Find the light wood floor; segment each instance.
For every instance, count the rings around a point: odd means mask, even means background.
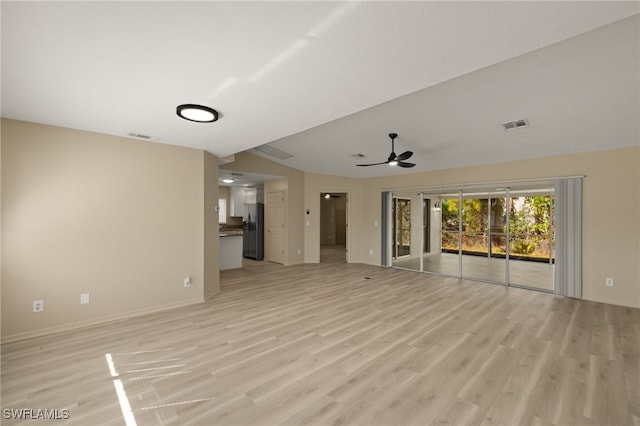
[[[50,424],[121,425],[125,422],[113,382],[121,383],[137,425],[180,424],[207,425],[395,425],[640,425],[640,310],[559,297],[550,294],[381,267],[341,263],[285,267],[265,262],[251,262],[245,269],[222,271],[223,292],[207,303],[2,346],[2,408],[69,409],[70,419]],[[3,419],[2,424],[21,423]],[[38,420],[24,424],[45,424]]]
[[[320,263],[346,263],[346,247],[341,245],[321,245],[320,250]]]
[[[553,290],[554,278],[554,266],[548,263],[509,259],[509,280],[511,284],[544,290]],[[482,256],[462,255],[462,273],[463,277],[485,281],[505,283],[505,259],[495,258],[490,258]],[[457,276],[459,272],[459,259],[457,254],[445,253],[430,253],[424,255],[423,267],[425,271]],[[416,258],[400,258],[392,262],[394,266],[420,271],[419,257]]]

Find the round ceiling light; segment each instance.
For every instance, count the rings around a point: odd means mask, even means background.
[[[219,116],[218,112],[210,107],[194,104],[182,104],[177,107],[176,111],[177,115],[186,120],[197,122],[206,123],[214,122],[218,120]]]

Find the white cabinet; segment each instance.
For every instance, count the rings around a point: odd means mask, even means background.
[[[230,187],[230,216],[235,217],[243,217],[243,204],[245,203],[244,198],[244,192],[242,187]]]
[[[257,201],[257,188],[230,187],[230,216],[237,217],[243,217],[243,204],[254,204],[259,201]]]
[[[241,236],[224,236],[219,238],[219,269],[222,270],[242,268],[243,241],[243,237]]]
[[[255,204],[257,201],[257,192],[256,188],[244,188],[245,194],[245,204]]]

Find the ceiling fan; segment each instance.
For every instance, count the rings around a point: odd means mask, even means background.
[[[416,164],[403,161],[409,159],[413,155],[413,151],[406,151],[400,154],[401,155],[396,155],[394,145],[394,140],[398,135],[395,133],[390,133],[389,136],[391,138],[392,146],[392,151],[388,157],[387,161],[383,162],[368,164],[357,164],[357,166],[364,167],[377,165],[388,164],[391,166],[397,166],[405,168],[410,168],[415,166]]]

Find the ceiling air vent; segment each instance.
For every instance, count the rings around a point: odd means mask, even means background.
[[[527,127],[531,126],[526,118],[525,119],[521,119],[508,122],[502,123],[503,128],[507,131],[509,131]]]
[[[266,145],[261,145],[254,148],[250,150],[256,152],[264,154],[271,157],[283,160],[293,157],[293,155],[270,146],[265,144]]]
[[[157,138],[147,135],[141,134],[134,132],[129,132],[128,135],[130,137],[147,140],[157,140]]]

